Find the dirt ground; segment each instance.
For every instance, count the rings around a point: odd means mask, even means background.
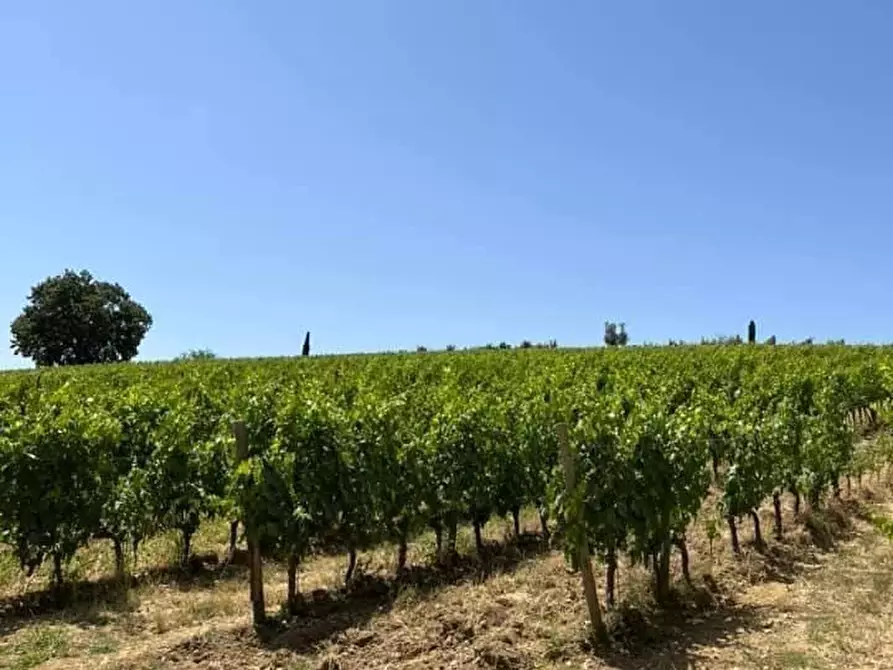
[[[9,555],[0,555],[0,668],[215,669],[349,670],[356,669],[491,668],[495,670],[538,668],[613,668],[620,670],[675,668],[817,668],[893,668],[893,544],[879,518],[893,519],[893,505],[880,486],[858,491],[823,514],[795,522],[787,499],[784,541],[771,540],[771,511],[763,510],[763,527],[768,546],[760,551],[752,544],[750,524],[741,524],[744,557],[734,558],[712,512],[706,511],[690,531],[693,585],[676,578],[676,606],[659,612],[651,603],[648,575],[639,567],[621,565],[618,581],[619,610],[607,614],[614,640],[608,650],[593,649],[589,640],[579,575],[569,572],[562,555],[543,546],[535,535],[536,517],[525,518],[526,535],[517,542],[504,540],[511,524],[500,520],[487,525],[488,559],[475,559],[469,530],[463,530],[459,549],[466,557],[450,570],[430,566],[431,537],[422,537],[410,550],[411,573],[399,585],[391,578],[395,552],[388,546],[361,556],[361,574],[350,591],[343,590],[344,557],[319,557],[305,564],[300,577],[305,600],[303,613],[262,641],[250,627],[247,578],[243,568],[209,569],[188,577],[168,567],[177,549],[174,538],[160,538],[147,547],[136,581],[126,589],[109,580],[113,563],[109,548],[102,542],[80,554],[68,570],[76,588],[61,609],[44,592],[46,572],[24,579]],[[265,566],[265,588],[270,615],[284,601],[286,578],[281,565]],[[204,527],[196,543],[197,551],[225,551],[226,525]]]

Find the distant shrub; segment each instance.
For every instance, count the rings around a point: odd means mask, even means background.
[[[722,346],[737,345],[743,344],[743,340],[740,335],[731,336],[719,336],[711,339],[703,338],[701,340],[701,345],[718,345]]]
[[[174,359],[177,361],[198,360],[205,360],[216,359],[217,355],[210,349],[194,349],[183,353]]]

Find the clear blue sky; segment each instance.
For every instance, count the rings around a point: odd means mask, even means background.
[[[122,284],[152,312],[156,323],[140,350],[143,359],[168,358],[190,348],[210,348],[225,356],[295,354],[308,328],[319,353],[554,339],[569,346],[600,342],[605,319],[627,321],[634,343],[745,332],[748,319],[757,319],[761,337],[893,341],[893,226],[893,5],[886,2],[534,1],[512,0],[259,1],[33,2],[0,4],[0,317],[5,335],[33,283],[70,266]],[[0,368],[24,363],[0,346]]]

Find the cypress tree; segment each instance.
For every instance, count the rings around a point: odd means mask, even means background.
[[[310,331],[307,331],[304,341],[302,349],[302,356],[310,356]]]
[[[756,326],[755,321],[751,320],[748,326],[748,343],[753,345],[756,341]]]

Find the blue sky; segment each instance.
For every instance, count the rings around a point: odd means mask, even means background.
[[[893,339],[889,292],[893,279],[893,92],[888,71],[893,60],[893,6],[883,2],[570,1],[485,0],[268,1],[34,2],[0,4],[0,240],[0,322],[16,317],[32,284],[69,266],[123,284],[156,320],[140,351],[143,359],[167,358],[190,348],[210,348],[225,356],[283,355],[299,351],[304,330],[312,330],[316,352],[341,352],[554,339],[569,346],[600,342],[605,319],[626,321],[634,342],[745,332],[748,319],[757,319],[761,337],[887,341]],[[24,364],[1,346],[0,368]]]

